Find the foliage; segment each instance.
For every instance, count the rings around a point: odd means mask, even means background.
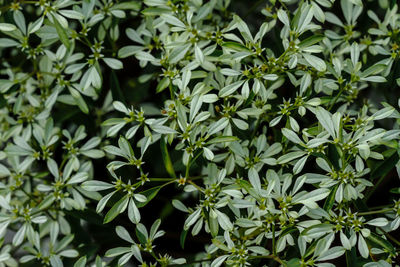
[[[268,0],[255,2],[222,0],[146,0],[142,1],[82,0],[0,0],[0,245],[0,266],[119,266],[133,264],[144,266],[345,266],[394,266],[399,256],[400,188],[396,170],[400,173],[400,126],[399,100],[400,15],[396,1],[328,0]],[[192,236],[200,236],[201,249],[187,247],[194,242]],[[171,248],[173,242],[182,245],[182,254]]]

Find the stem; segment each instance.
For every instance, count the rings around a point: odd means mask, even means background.
[[[192,181],[190,180],[187,182],[190,183],[192,185],[201,192],[203,192],[203,189]]]
[[[275,237],[275,224],[272,224],[272,251],[274,256],[276,256],[276,252]]]
[[[399,241],[391,235],[389,233],[385,233],[385,236],[395,243],[399,246],[400,246],[400,241]]]
[[[265,256],[252,256],[248,257],[251,259],[264,258],[268,259],[272,259],[277,262],[281,264],[281,265],[286,267],[287,266],[278,256],[272,255],[269,255]]]
[[[378,214],[387,212],[392,211],[394,210],[392,208],[389,208],[385,209],[373,211],[361,212],[360,212],[357,214],[362,216],[367,215]]]
[[[328,108],[328,111],[330,111],[333,107],[337,101],[339,97],[340,97],[344,90],[342,86],[340,84],[340,90],[339,92],[336,96],[333,101]]]
[[[189,172],[192,158],[189,156],[188,164],[187,164],[185,172],[185,178],[187,179],[189,176]]]
[[[169,84],[169,86],[170,96],[172,100],[175,100],[175,96],[173,87],[171,78]]]
[[[31,216],[36,214],[40,212],[45,212],[49,217],[55,221],[58,219],[54,217],[53,216],[49,211],[45,209],[46,210],[38,210],[37,212],[33,212],[31,215]],[[25,189],[21,187],[21,191],[31,200],[35,202],[36,202],[34,198],[27,192],[26,191]]]

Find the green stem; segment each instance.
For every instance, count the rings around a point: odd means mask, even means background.
[[[364,212],[360,212],[357,214],[363,216],[367,215],[370,215],[383,213],[393,211],[393,209],[392,208],[388,208],[386,209],[371,211]]]
[[[339,92],[335,97],[333,101],[328,108],[328,111],[330,111],[336,103],[339,97],[340,97],[344,90],[342,86],[340,84],[340,90]]]
[[[169,86],[170,96],[172,100],[175,100],[175,96],[173,87],[171,78],[169,84]]]
[[[275,224],[272,224],[272,251],[274,256],[276,256],[276,247],[275,242],[276,244],[275,237]]]

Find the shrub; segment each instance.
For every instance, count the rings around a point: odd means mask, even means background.
[[[399,195],[399,122],[398,97],[400,42],[400,18],[396,1],[326,0],[295,1],[163,0],[126,1],[98,0],[20,0],[0,0],[0,148],[0,235],[1,239],[0,266],[116,266],[133,264],[143,266],[335,266],[390,266],[395,264],[399,249],[400,202]]]

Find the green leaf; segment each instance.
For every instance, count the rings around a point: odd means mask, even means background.
[[[371,232],[367,239],[369,241],[373,244],[385,249],[394,255],[396,252],[396,250],[392,244],[387,240],[378,235],[373,232]]]
[[[295,152],[290,152],[286,154],[283,155],[277,159],[277,163],[279,164],[283,164],[287,163],[304,155],[308,153],[304,151],[293,151]]]
[[[141,192],[139,193],[143,195],[147,198],[145,202],[137,202],[136,206],[139,208],[140,208],[146,205],[155,197],[162,187],[163,186],[158,186],[151,188]]]
[[[386,176],[391,170],[395,168],[396,165],[399,160],[399,154],[394,150],[392,150],[391,155],[392,156],[390,156],[384,160],[379,162],[376,166],[376,167],[372,169],[370,177],[371,180],[376,179],[376,178]]]
[[[323,209],[327,211],[331,210],[335,202],[335,197],[337,190],[339,186],[339,183],[332,188],[330,193],[326,199],[324,204]]]
[[[240,52],[251,52],[247,47],[239,43],[233,42],[225,42],[221,45],[224,47]]]
[[[315,44],[321,41],[326,37],[323,35],[315,34],[317,35],[313,35],[305,39],[298,44],[299,48],[305,48]]]
[[[67,30],[61,26],[61,25],[58,21],[54,15],[53,17],[53,21],[58,35],[61,41],[65,46],[68,50],[71,46],[70,41],[67,32]]]
[[[383,71],[387,66],[384,64],[375,64],[373,65],[361,73],[360,77],[362,78],[367,77],[371,75],[375,75]]]
[[[286,262],[286,267],[301,267],[300,260],[301,259],[295,258],[292,259]]]
[[[159,93],[166,89],[169,85],[170,83],[170,79],[168,77],[164,77],[158,84],[156,89],[156,93]]]
[[[142,11],[142,14],[146,16],[160,16],[161,14],[170,12],[170,10],[162,8],[158,8],[152,7],[151,8],[147,8]]]
[[[7,23],[0,23],[0,31],[6,32],[13,31],[17,30],[17,27],[15,25]]]
[[[75,262],[74,266],[72,267],[85,267],[86,265],[86,260],[87,262],[86,257],[87,256],[82,256],[84,257],[79,258],[79,260]]]
[[[184,248],[185,242],[188,231],[189,230],[182,230],[180,237],[180,245],[182,248],[183,250]]]
[[[302,53],[304,54],[302,54],[305,60],[313,67],[317,70],[321,72],[325,71],[326,69],[326,65],[324,61],[318,57],[315,56],[310,54]]]
[[[55,200],[55,198],[53,194],[50,194],[52,195],[48,195],[44,200],[43,198],[42,203],[41,201],[38,207],[37,205],[37,209],[39,210],[42,210],[50,206]]]
[[[240,140],[235,136],[219,136],[214,138],[213,138],[206,143],[206,145],[209,145],[219,143],[232,142]]]
[[[176,174],[170,157],[169,154],[167,144],[165,138],[161,137],[160,142],[161,152],[165,168],[170,176],[173,178],[176,178]]]
[[[115,204],[113,206],[107,213],[104,219],[104,224],[108,223],[110,222],[122,212],[125,210],[129,201],[129,199],[128,195],[126,195],[123,197]]]

